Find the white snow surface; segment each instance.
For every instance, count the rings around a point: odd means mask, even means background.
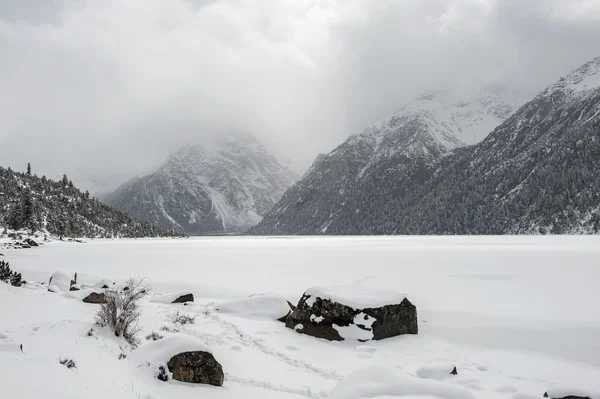
[[[339,399],[390,398],[464,399],[476,399],[475,394],[463,387],[434,381],[425,381],[421,379],[409,376],[397,369],[389,366],[382,366],[374,365],[353,373],[341,382],[328,397],[328,399]]]
[[[271,238],[225,237],[182,240],[91,240],[84,244],[53,242],[31,250],[2,250],[3,258],[30,283],[23,289],[0,283],[0,390],[3,396],[14,398],[170,399],[196,397],[207,399],[394,398],[430,399],[434,398],[523,399],[542,398],[543,393],[582,394],[598,399],[600,372],[600,293],[597,287],[600,276],[600,237],[333,237]],[[309,286],[367,286],[395,292],[401,289],[418,308],[420,333],[361,344],[356,341],[332,342],[297,333],[275,320],[216,311],[220,304],[246,300],[253,293],[275,291],[295,304]],[[121,284],[131,276],[144,277],[155,292],[192,291],[196,301],[185,307],[153,302],[150,295],[141,301],[141,344],[136,350],[109,330],[93,324],[98,306],[79,301],[84,292],[52,293],[35,281],[47,282],[53,271],[62,268],[78,273],[78,282],[83,288],[107,277]],[[209,347],[226,372],[224,387],[199,386],[171,381],[164,383],[155,378],[158,365],[178,350]],[[172,320],[178,311],[195,317],[195,324],[174,324]],[[57,361],[65,356],[74,360],[78,368],[69,370]],[[165,337],[158,341],[144,340],[153,331]],[[459,375],[448,375],[455,365]]]
[[[291,310],[287,301],[283,296],[276,294],[267,294],[263,295],[256,295],[237,300],[220,303],[216,308],[221,313],[230,314],[246,318],[251,318],[275,320],[279,319],[287,315]]]
[[[187,291],[177,291],[179,292],[175,292],[166,294],[160,294],[154,295],[149,302],[166,304],[171,304],[177,299],[185,295],[191,294],[193,292]]]
[[[309,296],[306,302],[309,306],[313,306],[316,298],[327,299],[331,301],[346,305],[354,309],[376,308],[381,307],[386,305],[399,304],[406,298],[406,295],[390,290],[372,287],[360,284],[354,284],[350,285],[342,285],[326,287],[312,287],[306,290],[305,295]]]

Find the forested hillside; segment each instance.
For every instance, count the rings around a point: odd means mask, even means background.
[[[136,220],[124,213],[101,203],[96,199],[90,197],[89,193],[79,191],[65,175],[61,181],[54,181],[31,173],[31,169],[29,165],[26,173],[20,173],[0,167],[0,228],[6,229],[36,231],[44,231],[59,237],[138,237],[171,235],[173,232],[164,231],[148,223]]]
[[[363,173],[327,216],[326,223],[317,217],[320,194],[329,187],[307,179],[318,174],[328,166],[321,160],[314,165],[312,172],[286,193],[281,201],[252,232],[256,234],[329,234],[351,235],[358,234],[591,234],[600,232],[600,57],[582,66],[543,91],[490,133],[480,144],[462,148],[456,148],[450,153],[431,162],[416,163],[407,157],[385,158],[372,167],[370,173]],[[337,174],[328,181],[336,181]]]

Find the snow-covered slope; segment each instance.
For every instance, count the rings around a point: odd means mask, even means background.
[[[254,137],[246,135],[232,135],[218,138],[199,144],[185,147],[170,156],[166,162],[155,172],[142,178],[136,178],[118,188],[115,192],[105,198],[106,202],[137,217],[153,222],[166,228],[174,226],[192,234],[231,232],[240,232],[259,222],[297,177],[292,171],[280,165]]]
[[[372,125],[359,134],[353,135],[329,154],[319,156],[301,180],[291,188],[262,222],[252,231],[257,234],[317,234],[326,233],[329,225],[335,220],[339,211],[343,208],[350,193],[356,190],[370,190],[374,188],[362,184],[374,177],[378,179],[390,169],[394,170],[398,180],[407,182],[421,178],[422,170],[440,159],[454,149],[478,142],[510,115],[515,110],[513,98],[497,88],[488,88],[465,98],[449,92],[434,92],[426,93],[388,117]]]

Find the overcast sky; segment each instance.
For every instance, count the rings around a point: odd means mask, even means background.
[[[328,152],[350,135],[392,112],[425,90],[498,84],[532,94],[579,65],[600,55],[600,0],[108,0],[0,0],[0,164],[22,170],[29,160],[37,173],[50,175],[80,169],[130,176],[158,164],[173,150],[207,133],[237,131],[254,134],[277,154],[305,166],[320,152]]]

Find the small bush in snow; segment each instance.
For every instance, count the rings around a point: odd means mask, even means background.
[[[124,353],[120,353],[119,357],[118,358],[119,360],[123,360],[123,359],[127,358],[127,355]]]
[[[70,369],[75,368],[77,368],[75,361],[71,359],[67,358],[62,358],[60,359],[59,360],[60,364],[64,365],[65,366]]]
[[[178,323],[182,325],[193,324],[195,323],[195,316],[191,316],[183,314],[181,314],[178,310],[177,312],[173,317],[173,323]]]
[[[127,281],[125,287],[128,289],[120,288],[113,288],[106,290],[105,295],[106,299],[106,303],[101,305],[96,317],[97,324],[101,326],[109,326],[114,332],[117,337],[122,336],[129,343],[135,346],[138,342],[136,336],[139,331],[140,306],[139,301],[145,296],[149,289],[142,286],[143,280],[137,280],[132,278]]]
[[[13,272],[10,268],[9,263],[5,261],[0,261],[0,281],[2,281],[12,285],[13,286],[17,287],[21,286],[23,282],[22,277],[20,273]]]
[[[88,337],[92,337],[94,336],[94,332],[95,332],[93,328],[92,328],[88,330],[86,334]]]
[[[167,382],[169,379],[169,377],[165,367],[162,364],[160,367],[159,365],[159,370],[157,376],[158,379],[162,381]]]
[[[179,330],[173,327],[170,327],[165,325],[160,328],[160,331],[162,331],[174,333],[179,333]]]
[[[153,331],[152,333],[147,335],[146,338],[146,340],[151,340],[156,341],[161,339],[164,338],[163,336],[158,333]]]

